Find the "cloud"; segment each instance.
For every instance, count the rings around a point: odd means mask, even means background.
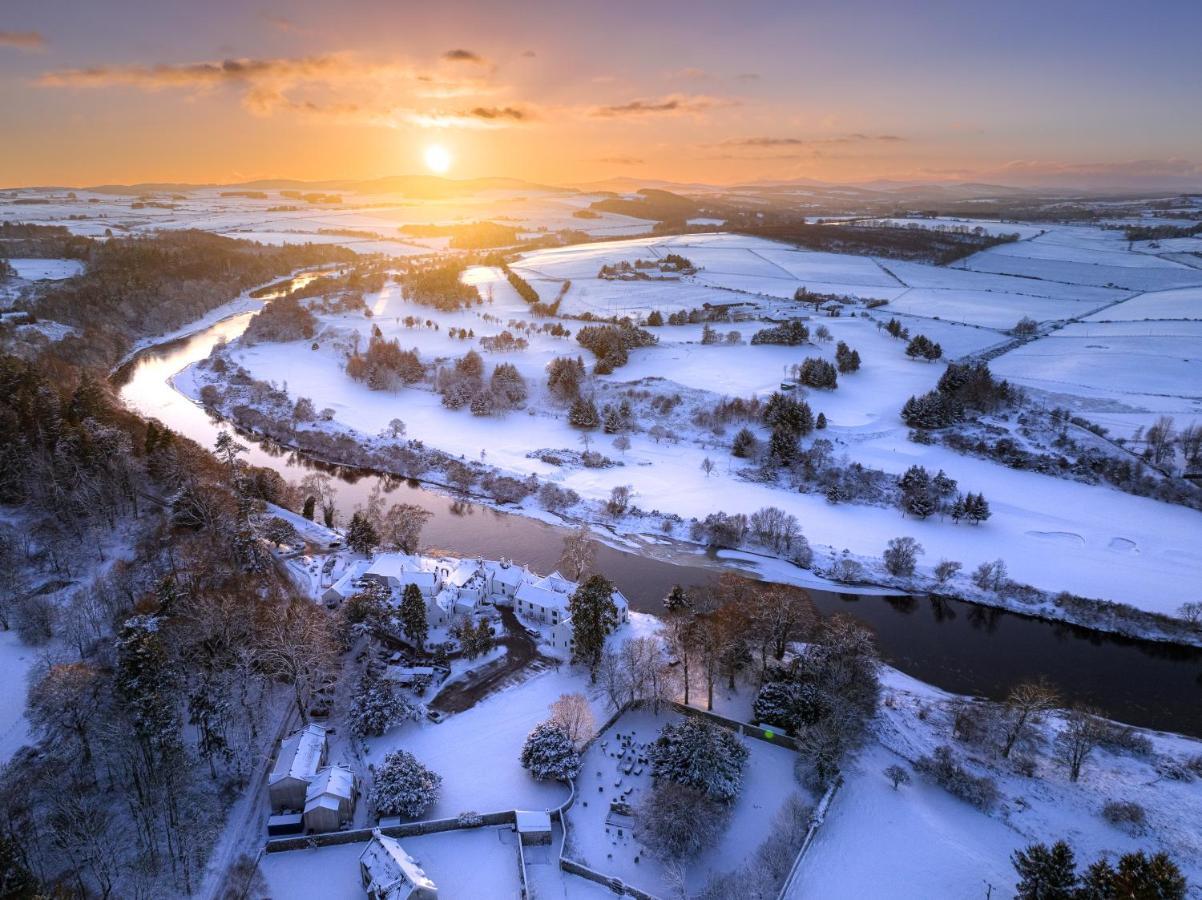
[[[862,143],[889,143],[906,142],[906,138],[890,134],[880,134],[874,135],[858,133],[822,138],[773,137],[757,137],[733,139],[722,142],[721,146],[755,148],[795,147],[799,148]]]
[[[41,33],[34,31],[20,32],[0,30],[0,45],[25,50],[41,51],[47,47],[47,40]]]
[[[668,73],[668,77],[673,79],[694,80],[702,80],[709,77],[709,73],[703,69],[696,67],[685,67]]]
[[[641,165],[645,163],[644,159],[638,157],[628,156],[611,156],[597,159],[596,162],[614,165],[628,166]]]
[[[225,84],[251,85],[272,82],[297,82],[340,79],[361,71],[347,58],[338,54],[293,58],[262,59],[246,58],[181,65],[129,66],[101,66],[79,69],[66,69],[46,72],[36,82],[43,87],[96,88],[127,86],[148,90],[168,88],[209,88]]]
[[[460,48],[445,51],[441,57],[444,60],[454,62],[467,62],[477,64],[487,64],[485,58],[476,52]]]
[[[523,51],[520,55],[524,58],[535,58],[537,54],[534,50],[528,50]]]
[[[286,17],[268,13],[262,13],[261,17],[267,24],[280,31],[286,33],[298,30],[298,27],[294,21]]]
[[[592,110],[592,116],[604,118],[632,118],[671,115],[685,115],[702,113],[711,109],[736,105],[738,101],[703,95],[686,95],[675,94],[655,99],[636,99],[622,104],[597,107]]]
[[[35,82],[44,88],[95,90],[122,87],[151,92],[173,90],[202,94],[223,89],[237,94],[244,109],[256,116],[268,116],[281,112],[354,124],[395,127],[406,122],[444,127],[502,127],[527,121],[533,117],[531,111],[514,104],[480,102],[503,90],[492,81],[492,71],[451,72],[444,67],[433,72],[422,71],[408,61],[393,59],[381,61],[346,52],[287,58],[243,58],[175,65],[104,66],[49,71]],[[441,107],[451,98],[459,98],[459,111],[447,111]]]
[[[759,73],[749,72],[740,73],[735,76],[736,80],[745,82],[758,81],[760,77]]]
[[[461,114],[487,120],[506,120],[520,122],[529,120],[531,116],[528,112],[522,109],[510,106],[503,107],[477,107]]]

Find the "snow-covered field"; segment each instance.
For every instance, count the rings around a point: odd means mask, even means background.
[[[587,676],[547,671],[532,677],[518,687],[497,693],[465,712],[452,716],[442,723],[407,723],[378,738],[369,739],[365,761],[378,765],[389,752],[399,748],[407,750],[444,778],[439,802],[425,814],[426,818],[453,817],[464,811],[494,812],[512,809],[544,809],[558,806],[568,798],[568,787],[561,783],[535,781],[520,765],[519,756],[526,737],[536,724],[549,718],[549,707],[562,693],[587,692]],[[605,715],[598,702],[595,711],[600,721]]]
[[[22,643],[14,631],[0,631],[0,683],[6,687],[0,694],[0,766],[4,763],[22,746],[30,741],[29,725],[25,715],[26,677],[38,658],[38,651]]]
[[[1054,753],[1055,718],[1037,729],[1034,776],[1020,775],[990,752],[966,746],[952,739],[947,705],[957,699],[887,668],[884,673],[886,704],[876,726],[877,737],[844,773],[845,781],[788,894],[788,900],[842,900],[869,896],[898,900],[955,897],[1014,896],[1015,874],[1010,861],[1010,853],[1034,841],[1049,843],[1062,838],[1073,846],[1081,868],[1104,854],[1164,850],[1178,863],[1192,886],[1202,882],[1202,796],[1196,782],[1168,779],[1155,767],[1155,759],[1097,749],[1086,760],[1079,783],[1073,784]],[[895,790],[882,772],[885,767],[899,763],[903,768],[941,743],[951,744],[974,773],[995,777],[1002,800],[989,814],[976,809],[914,772],[912,783]],[[1138,802],[1147,812],[1145,828],[1127,831],[1108,823],[1101,816],[1102,805],[1111,800]],[[1148,732],[1156,758],[1189,759],[1202,752],[1202,741]]]
[[[373,325],[405,347],[417,347],[424,359],[457,357],[477,344],[448,337],[450,328],[471,328],[477,337],[497,333],[511,321],[531,321],[526,306],[496,269],[470,271],[489,303],[450,314],[408,304],[393,284],[369,301],[374,316],[325,316],[317,352],[301,344],[231,345],[230,357],[257,377],[335,411],[335,424],[369,440],[400,416],[410,437],[441,450],[572,488],[587,499],[604,499],[616,485],[631,485],[637,506],[699,518],[718,510],[747,513],[775,505],[797,516],[813,544],[877,558],[890,537],[915,536],[927,550],[919,567],[931,567],[941,558],[960,560],[968,568],[1002,556],[1016,579],[1041,587],[1126,602],[1151,610],[1172,612],[1190,597],[1186,586],[1202,579],[1202,514],[1109,489],[1023,471],[910,441],[897,413],[907,397],[932,389],[943,367],[906,359],[903,344],[878,329],[894,312],[893,303],[860,316],[811,319],[830,328],[832,343],[790,347],[746,343],[762,321],[717,325],[720,332],[739,331],[743,344],[700,345],[700,326],[655,327],[658,345],[631,353],[630,364],[594,381],[599,405],[629,387],[696,397],[766,396],[804,356],[833,357],[833,344],[844,339],[865,360],[859,372],[842,377],[837,391],[807,391],[807,402],[827,416],[836,454],[899,475],[912,463],[946,471],[965,489],[985,492],[994,517],[980,528],[901,518],[894,509],[828,504],[821,495],[799,494],[737,477],[743,463],[728,456],[729,437],[683,425],[676,441],[657,441],[646,431],[632,432],[630,449],[620,453],[598,432],[596,447],[624,464],[610,469],[558,468],[526,455],[535,448],[577,448],[580,436],[543,392],[546,365],[554,356],[589,354],[569,339],[527,333],[531,346],[521,353],[485,354],[487,366],[511,361],[533,392],[527,410],[486,418],[446,409],[428,388],[378,393],[344,376],[345,348],[355,332],[363,346]],[[1080,314],[1130,296],[1130,292],[906,263],[796,251],[737,235],[690,235],[577,246],[533,253],[513,268],[526,273],[549,300],[563,277],[573,281],[564,304],[597,291],[640,310],[690,307],[692,292],[711,290],[690,279],[682,283],[604,281],[595,277],[601,264],[681,252],[701,267],[698,278],[724,266],[763,280],[811,265],[827,272],[845,259],[845,271],[833,273],[843,281],[897,278],[943,303],[940,320],[903,316],[906,326],[941,343],[949,358],[980,352],[1009,339],[997,328],[1024,314],[1053,319]],[[1051,394],[1057,403],[1087,409],[1089,418],[1130,430],[1164,412],[1197,415],[1202,336],[1180,334],[1151,338],[1094,335],[1106,327],[1092,322],[1063,328],[992,361],[996,374]],[[721,292],[774,314],[799,308],[789,302]],[[205,373],[193,368],[176,382],[194,396]],[[407,315],[438,322],[439,330],[403,326]],[[718,462],[710,476],[700,468],[706,456]],[[618,528],[638,531],[639,520],[626,520]],[[1084,229],[1058,228],[1044,238]],[[1139,548],[1117,555],[1115,546]]]
[[[30,281],[49,280],[61,280],[74,276],[83,270],[83,264],[80,260],[63,259],[14,258],[8,261],[15,270],[19,278]]]
[[[439,896],[455,900],[459,898],[517,898],[520,892],[516,836],[509,825],[448,832],[405,838],[400,841],[406,852],[415,859],[438,888]],[[365,895],[357,862],[367,844],[351,843],[329,847],[265,854],[260,863],[260,869],[267,883],[268,895],[276,900],[307,897],[329,900],[361,900]]]

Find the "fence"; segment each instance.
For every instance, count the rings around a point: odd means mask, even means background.
[[[789,750],[796,752],[798,748],[796,741],[788,735],[776,730],[746,723],[724,717],[715,713],[673,701],[672,707],[682,714],[707,719],[723,727],[759,740],[781,746]]]
[[[516,823],[516,811],[507,811],[481,814],[471,819],[470,824],[457,818],[429,820],[375,828],[366,828],[276,839],[267,841],[264,850],[269,853],[370,841],[375,829],[390,837],[400,838],[487,826]]]
[[[835,795],[844,782],[842,776],[838,775],[828,788],[821,799],[814,813],[802,845],[786,878],[781,887],[777,900],[785,900],[788,892],[798,877],[802,860],[811,845],[825,819]]]

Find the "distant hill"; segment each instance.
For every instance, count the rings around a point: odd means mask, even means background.
[[[196,190],[269,191],[317,191],[383,195],[397,195],[419,199],[444,199],[467,196],[494,191],[527,191],[536,193],[574,194],[574,189],[540,184],[512,178],[451,179],[427,175],[405,175],[363,180],[343,179],[308,181],[289,179],[263,179],[227,184],[208,183],[196,184],[169,182],[146,182],[130,184],[109,184],[83,188],[92,192],[126,195],[157,193],[178,193]]]

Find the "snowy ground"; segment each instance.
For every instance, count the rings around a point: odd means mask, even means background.
[[[0,697],[0,765],[4,764],[22,746],[31,740],[28,721],[25,717],[26,683],[27,675],[38,659],[39,651],[22,643],[14,631],[0,631],[0,683],[6,686]]]
[[[402,846],[421,866],[438,888],[439,896],[455,900],[459,898],[517,898],[520,893],[516,836],[509,825],[402,838]],[[259,867],[267,883],[267,894],[274,900],[309,897],[325,900],[361,900],[365,895],[360,879],[358,860],[367,844],[354,843],[329,847],[264,854]]]
[[[64,259],[40,259],[15,258],[7,260],[15,268],[18,278],[30,281],[49,280],[61,280],[74,276],[83,270],[83,264],[80,260]]]
[[[888,305],[872,312],[873,317],[812,318],[860,352],[865,364],[858,373],[841,378],[837,391],[808,391],[810,405],[827,416],[836,453],[898,475],[913,463],[947,471],[965,490],[984,491],[995,515],[983,528],[899,518],[895,510],[827,503],[820,495],[794,493],[738,478],[741,464],[728,455],[729,432],[721,437],[677,420],[678,443],[656,440],[645,431],[634,433],[624,454],[607,446],[611,439],[597,433],[594,446],[624,464],[610,469],[558,468],[526,456],[535,448],[578,448],[579,436],[554,404],[541,396],[545,365],[555,356],[583,352],[572,340],[530,333],[530,348],[519,354],[486,354],[486,365],[513,362],[533,390],[528,410],[484,418],[446,410],[428,388],[376,393],[344,376],[344,350],[354,332],[364,344],[373,325],[405,347],[417,346],[424,359],[457,357],[477,344],[448,337],[450,328],[471,328],[478,338],[529,318],[525,305],[495,269],[471,272],[490,303],[449,314],[407,304],[393,284],[369,300],[374,316],[325,316],[317,352],[302,344],[231,345],[231,357],[254,375],[335,410],[335,423],[311,427],[352,430],[363,441],[374,439],[396,416],[405,420],[408,435],[442,451],[484,461],[510,473],[552,480],[592,500],[604,498],[615,485],[631,485],[637,506],[699,518],[717,510],[748,513],[772,504],[797,515],[812,543],[876,558],[890,538],[907,533],[927,548],[920,566],[932,566],[942,557],[961,561],[967,569],[1002,556],[1018,581],[1173,613],[1189,596],[1185,586],[1202,578],[1202,551],[1192,536],[1202,534],[1202,514],[1099,487],[1013,470],[992,462],[910,442],[897,413],[906,397],[932,389],[943,367],[906,359],[903,345],[877,328],[893,313]],[[1195,408],[1202,337],[1175,334],[1154,347],[1121,333],[1103,342],[1076,334],[1111,326],[1071,325],[992,361],[997,374],[1052,392],[1054,401],[1088,409],[1104,425],[1122,415],[1144,420],[1169,410],[1181,416]],[[765,395],[776,387],[790,365],[811,354],[833,358],[833,344],[786,347],[745,343],[762,322],[717,326],[741,333],[744,344],[702,346],[699,325],[655,328],[660,344],[631,354],[630,364],[595,382],[599,404],[634,383],[640,389],[705,397]],[[590,280],[602,262],[674,250],[703,265],[766,270],[775,258],[794,268],[834,265],[831,254],[814,254],[729,235],[694,235],[540,251],[526,259],[573,282],[568,298],[583,290],[647,290],[665,299],[647,303],[668,309],[675,294],[699,289],[687,285]],[[896,278],[954,297],[953,309],[984,309],[997,300],[1030,304],[1007,307],[1005,315],[1039,315],[1040,304],[1071,304],[1083,313],[1130,296],[1122,291],[887,262]],[[905,316],[907,328],[938,340],[951,357],[980,352],[1008,339],[997,329]],[[849,257],[843,279],[885,277],[880,266],[864,257]],[[201,372],[192,368],[176,383],[195,397]],[[404,327],[407,314],[436,321],[440,330]],[[991,285],[978,293],[951,288],[958,278]],[[719,464],[709,477],[700,468],[707,455]],[[620,529],[639,530],[639,520],[617,523]],[[1118,555],[1115,546],[1138,549]]]
[[[947,707],[955,698],[889,669],[885,670],[885,705],[877,724],[877,737],[845,772],[845,782],[800,869],[788,900],[840,900],[867,896],[903,900],[937,897],[984,897],[989,885],[994,897],[1012,897],[1015,878],[1009,854],[1034,841],[1069,840],[1082,868],[1102,854],[1166,850],[1181,867],[1196,893],[1202,881],[1202,795],[1196,783],[1167,779],[1155,767],[1156,759],[1187,759],[1202,753],[1202,741],[1146,731],[1154,746],[1155,760],[1096,749],[1086,761],[1080,781],[1074,785],[1052,751],[1057,718],[1039,727],[1040,739],[1031,752],[1036,762],[1035,777],[1021,776],[990,752],[965,746],[952,739]],[[942,743],[951,744],[973,773],[995,777],[1003,799],[992,813],[981,812],[913,772],[913,782],[895,791],[881,770],[895,763],[909,770],[909,763]],[[1130,833],[1106,822],[1099,813],[1107,800],[1136,801],[1146,809],[1147,828]]]
[[[634,744],[644,748],[655,740],[664,725],[681,719],[680,713],[662,712],[658,717],[649,711],[626,712],[590,746],[583,759],[577,786],[579,799],[569,812],[569,857],[658,896],[671,894],[663,866],[636,842],[630,830],[605,823],[611,802],[624,802],[636,807],[651,787],[650,766],[634,761],[632,772],[625,772],[626,762],[635,760],[637,754],[622,750],[618,736],[628,736]],[[744,739],[750,755],[746,765],[742,792],[734,805],[731,821],[716,845],[688,868],[689,889],[702,889],[711,876],[736,869],[768,836],[778,809],[795,786],[793,772],[794,752],[758,740]]]

